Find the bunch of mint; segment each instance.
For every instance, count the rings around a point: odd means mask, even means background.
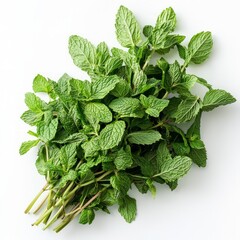
[[[119,42],[127,51],[117,48],[109,49],[105,42],[101,42],[97,47],[87,40],[79,36],[71,36],[69,40],[69,51],[75,65],[87,73],[92,81],[82,81],[65,74],[56,82],[40,75],[36,76],[33,82],[34,93],[26,93],[25,102],[29,109],[21,115],[22,120],[32,126],[36,126],[36,132],[28,131],[36,140],[27,141],[21,145],[20,154],[24,154],[36,145],[39,149],[36,164],[38,172],[45,177],[47,183],[26,209],[27,214],[41,195],[45,193],[43,200],[35,211],[45,208],[40,216],[33,225],[45,224],[45,229],[58,221],[54,231],[58,232],[66,226],[73,218],[78,217],[81,224],[92,223],[96,211],[101,210],[109,213],[108,207],[117,203],[119,212],[128,223],[136,218],[136,201],[127,193],[133,184],[142,193],[150,192],[155,195],[157,183],[166,184],[173,190],[177,187],[178,179],[187,173],[193,163],[205,168],[207,159],[205,146],[200,135],[200,125],[202,112],[210,111],[217,107],[235,102],[235,98],[229,93],[223,90],[215,89],[202,78],[187,72],[186,68],[192,63],[199,64],[205,61],[210,54],[213,45],[211,32],[201,32],[193,36],[187,46],[181,45],[186,36],[173,34],[176,24],[176,16],[172,8],[165,9],[158,17],[155,26],[146,25],[143,29],[143,38],[139,25],[132,12],[122,5],[116,14],[116,35]],[[177,47],[180,58],[171,64],[162,56]],[[191,93],[191,89],[196,83],[205,87],[207,91],[203,99]],[[50,97],[48,102],[42,100],[35,93],[45,93]]]

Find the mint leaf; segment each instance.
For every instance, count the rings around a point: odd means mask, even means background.
[[[27,141],[22,143],[20,148],[19,151],[20,155],[22,155],[28,152],[32,147],[36,146],[39,142],[39,140],[30,140],[32,141]]]
[[[192,164],[192,160],[188,157],[184,156],[176,156],[176,157],[170,160],[163,162],[163,164],[161,166],[161,171],[159,175],[166,181],[168,182],[172,182],[180,178],[188,172]]]
[[[130,10],[123,6],[120,6],[116,16],[116,21],[115,25],[116,29],[116,35],[119,42],[123,47],[131,47],[136,45],[141,41],[140,28],[133,14]]]
[[[205,147],[200,149],[192,148],[190,151],[189,155],[188,155],[192,160],[192,161],[200,167],[204,167],[206,166],[207,154]]]
[[[104,65],[104,64],[110,57],[110,55],[108,47],[106,43],[105,42],[101,42],[100,45],[99,43],[96,49],[96,55],[98,66],[100,66]]]
[[[109,104],[109,106],[113,111],[118,113],[123,117],[140,117],[142,116],[142,112],[140,110],[140,102],[139,100],[135,98],[122,97],[114,100]]]
[[[44,77],[41,75],[39,74],[34,78],[33,83],[33,88],[34,92],[41,92],[50,93],[52,90],[52,86],[50,82],[48,82],[48,80]]]
[[[73,60],[74,64],[80,68],[84,71],[91,72],[95,68],[96,60],[96,50],[92,43],[91,43],[86,39],[79,36],[74,35],[69,38],[69,52]]]
[[[123,195],[127,194],[127,193],[131,186],[131,182],[129,177],[128,176],[125,172],[118,172],[118,173],[110,178],[110,182],[113,188],[120,192]]]
[[[118,209],[119,213],[123,216],[126,221],[126,222],[131,223],[134,219],[135,221],[137,209],[136,204],[136,200],[132,198],[127,195],[118,200],[119,207]]]
[[[37,133],[38,134],[40,139],[44,142],[47,142],[51,140],[55,137],[57,130],[58,124],[58,120],[59,119],[55,118],[48,124],[43,123],[45,122],[41,122],[38,124]]]
[[[160,168],[159,166],[161,166],[163,162],[171,160],[172,157],[171,156],[169,149],[167,147],[167,143],[165,141],[161,141],[157,149],[156,156],[157,162],[158,164],[158,168]]]
[[[150,145],[158,141],[162,138],[160,133],[158,131],[152,130],[146,130],[148,131],[143,131],[133,132],[129,134],[128,135],[128,141],[131,143],[143,145]]]
[[[43,112],[37,112],[37,113],[30,110],[25,111],[21,116],[21,119],[26,123],[32,126],[35,125],[42,120],[43,114]]]
[[[140,98],[140,100],[145,109],[146,108],[145,112],[151,116],[154,117],[159,117],[160,112],[161,112],[168,106],[169,102],[169,100],[156,98],[156,97],[151,95],[148,97],[141,95]]]
[[[90,103],[89,103],[85,106],[84,113],[89,122],[92,124],[100,122],[107,123],[112,121],[112,114],[108,107],[105,104],[96,102],[92,102]]]
[[[100,77],[95,81],[92,83],[91,88],[91,99],[101,99],[105,97],[110,91],[114,89],[115,85],[119,82],[119,78],[117,76],[113,75],[114,76]]]
[[[41,113],[47,106],[47,104],[33,93],[26,93],[25,96],[25,103],[31,111],[37,113]]]
[[[187,48],[185,64],[186,66],[190,61],[196,64],[199,64],[205,61],[209,56],[210,55],[213,43],[212,36],[210,32],[200,32],[192,37],[188,45],[188,50]]]
[[[80,215],[79,219],[79,223],[84,224],[91,224],[95,217],[95,213],[94,213],[93,209],[83,209],[83,210]]]
[[[116,69],[117,69],[122,66],[123,60],[118,57],[110,57],[112,58],[108,58],[108,59],[105,63],[105,67],[104,65],[105,70],[105,74],[108,75],[114,71]]]
[[[178,106],[178,108],[176,112],[172,115],[176,118],[176,123],[180,123],[189,121],[190,120],[195,117],[198,113],[200,109],[200,104],[198,103],[198,99],[197,97],[193,97],[191,98],[187,98],[187,99],[182,101]]]
[[[102,150],[105,150],[110,149],[118,145],[122,139],[125,129],[126,126],[124,121],[117,121],[110,124],[106,125],[106,127],[101,131],[99,136],[99,140],[101,147]]]
[[[209,90],[205,95],[203,101],[203,110],[206,111],[210,111],[217,107],[225,105],[230,104],[236,101],[236,99],[229,93],[223,90],[215,89],[213,90]]]
[[[124,170],[130,167],[131,167],[132,163],[133,163],[132,158],[132,156],[129,148],[128,150],[127,148],[126,152],[123,148],[121,149],[117,152],[117,155],[115,159],[114,158],[114,162],[115,164],[117,169],[120,170]]]
[[[67,171],[73,167],[75,165],[76,161],[76,153],[77,155],[76,146],[78,146],[74,143],[70,144],[68,144],[62,147],[60,153],[60,161],[65,170],[66,171]]]
[[[176,15],[174,11],[170,6],[169,8],[167,8],[163,11],[162,12],[158,17],[157,19],[155,28],[160,28],[165,24],[167,23],[168,27],[168,31],[171,32],[175,29],[176,25]]]
[[[81,145],[82,149],[83,148],[85,155],[84,155],[87,159],[87,157],[91,157],[96,156],[98,151],[102,148],[100,148],[99,138],[97,137],[95,138],[93,138],[86,142]]]
[[[78,100],[88,100],[91,96],[91,83],[88,81],[82,81],[75,79],[71,79],[70,83],[71,89],[71,93],[72,97]]]

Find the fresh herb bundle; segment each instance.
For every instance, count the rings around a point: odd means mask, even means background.
[[[109,213],[108,207],[118,203],[118,210],[127,222],[133,221],[136,216],[136,200],[127,194],[133,184],[142,193],[151,192],[154,196],[156,191],[155,183],[166,184],[173,190],[177,187],[178,179],[187,173],[193,163],[205,168],[207,158],[205,146],[200,136],[200,124],[202,112],[210,111],[219,106],[236,102],[235,98],[229,93],[223,90],[215,89],[203,79],[185,71],[190,63],[200,64],[206,60],[210,54],[213,45],[211,32],[200,32],[192,37],[187,47],[181,45],[186,36],[173,34],[176,24],[176,16],[172,8],[167,8],[158,16],[155,26],[146,25],[143,29],[144,38],[139,26],[132,12],[122,5],[118,11],[115,24],[117,38],[119,42],[127,51],[117,48],[109,49],[105,42],[101,42],[97,47],[84,38],[77,36],[71,36],[69,40],[69,51],[75,65],[89,74],[91,81],[82,81],[71,77],[65,74],[56,82],[40,75],[36,76],[33,82],[33,89],[35,93],[46,93],[50,98],[49,102],[45,102],[33,93],[25,93],[25,103],[29,109],[20,117],[23,121],[32,126],[36,126],[36,132],[28,131],[37,139],[22,143],[19,154],[24,154],[37,145],[39,149],[36,164],[38,172],[46,178],[47,183],[26,209],[27,214],[42,194],[47,194],[35,211],[45,208],[41,215],[33,225],[45,224],[45,230],[58,220],[58,224],[54,229],[57,233],[66,226],[73,218],[78,217],[81,224],[90,224],[95,216],[95,211],[102,210]],[[196,83],[206,87],[207,91],[203,99],[191,93],[191,89]],[[162,56],[174,48],[177,48],[180,58],[171,64]]]

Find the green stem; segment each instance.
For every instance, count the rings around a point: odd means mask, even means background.
[[[130,176],[141,179],[148,179],[148,177],[141,176],[132,174],[130,174]]]
[[[42,194],[47,188],[49,186],[47,183],[36,196],[31,202],[28,206],[24,212],[27,214],[28,212],[29,214],[29,212],[33,206]]]
[[[50,194],[48,194],[39,205],[35,210],[33,213],[34,214],[36,214],[41,208],[48,198],[48,195]]]
[[[153,49],[147,59],[142,68],[143,72],[149,63],[152,57],[155,52],[155,50]]]

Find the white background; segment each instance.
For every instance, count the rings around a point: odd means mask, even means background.
[[[202,240],[240,240],[240,176],[239,172],[240,166],[240,142],[239,138],[240,132],[240,73],[240,27],[239,1],[235,0],[221,1],[199,0],[164,0],[89,0],[85,1],[75,0],[19,0],[0,1],[0,3],[0,111],[0,187],[0,239],[5,240],[72,240],[83,239],[94,240],[123,239]],[[24,105],[24,93],[31,90],[32,81],[37,72],[56,80],[65,72],[75,77],[81,78],[85,77],[78,68],[74,66],[68,52],[68,37],[73,34],[77,34],[87,38],[95,44],[104,40],[111,46],[119,46],[115,39],[114,25],[115,13],[121,4],[130,8],[135,14],[141,25],[154,23],[159,13],[168,6],[172,6],[177,14],[178,20],[177,32],[188,35],[187,43],[190,36],[203,30],[211,30],[214,38],[214,48],[210,59],[200,66],[194,66],[188,70],[203,77],[217,88],[225,89],[233,94],[239,100],[235,104],[217,109],[212,112],[204,114],[202,124],[202,135],[208,150],[208,165],[204,170],[194,166],[189,173],[181,180],[177,189],[172,192],[165,186],[159,186],[157,195],[154,200],[150,195],[139,195],[134,189],[131,195],[137,197],[138,207],[138,214],[135,222],[131,224],[125,223],[114,206],[110,215],[99,212],[93,224],[89,226],[79,225],[76,220],[60,233],[56,234],[50,230],[42,231],[41,228],[31,227],[31,223],[37,218],[32,215],[24,215],[23,211],[28,203],[44,184],[44,179],[36,173],[34,164],[36,156],[34,150],[21,158],[18,153],[20,143],[28,139],[27,132],[28,126],[19,119],[22,112],[26,109]]]

